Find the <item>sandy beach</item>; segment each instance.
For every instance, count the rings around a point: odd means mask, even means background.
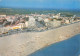
[[[76,23],[69,25],[54,29],[45,31],[43,32],[28,32],[15,34],[7,36],[1,37],[0,40],[0,56],[27,56],[32,53],[40,49],[49,45],[60,41],[65,40],[79,33],[80,33],[80,22],[79,22],[77,23]]]

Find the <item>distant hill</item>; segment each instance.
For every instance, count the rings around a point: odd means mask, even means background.
[[[80,11],[78,10],[65,10],[61,9],[63,10],[55,9],[35,9],[31,8],[27,9],[17,8],[0,8],[0,14],[12,15],[17,14],[27,14],[36,13],[34,12],[42,14],[55,13],[53,14],[61,13],[63,15],[80,15]]]

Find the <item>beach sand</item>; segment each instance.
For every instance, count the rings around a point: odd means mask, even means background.
[[[5,36],[1,38],[0,39],[0,56],[27,56],[32,53],[42,48],[54,43],[65,40],[79,33],[80,33],[80,22],[78,23],[77,23],[69,25],[54,29],[45,31],[43,32],[28,32],[15,34],[7,36]]]

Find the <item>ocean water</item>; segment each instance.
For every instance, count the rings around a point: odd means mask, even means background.
[[[62,41],[51,45],[42,49],[35,52],[28,56],[80,56],[80,34],[77,35],[67,40]]]

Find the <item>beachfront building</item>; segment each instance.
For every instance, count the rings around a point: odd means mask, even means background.
[[[70,20],[66,19],[65,22],[65,24],[69,24],[70,22]]]
[[[61,21],[55,19],[52,21],[48,20],[50,19],[46,19],[44,20],[46,27],[50,28],[51,26],[51,28],[60,26],[61,25]]]
[[[61,26],[61,21],[59,21],[55,19],[51,22],[51,23],[53,27],[57,27]]]
[[[36,28],[36,22],[34,17],[33,16],[29,16],[28,27],[34,28],[35,26]]]
[[[45,25],[47,27],[51,26],[50,25],[48,17],[47,19],[44,19]]]

